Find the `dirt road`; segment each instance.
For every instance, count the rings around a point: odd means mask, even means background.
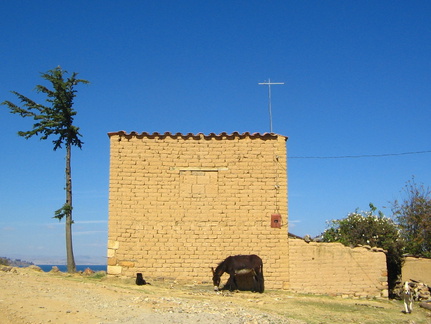
[[[416,308],[414,314],[406,315],[401,313],[402,306],[400,302],[383,300],[377,301],[343,299],[338,297],[301,296],[282,291],[271,291],[260,294],[248,292],[231,293],[227,292],[215,293],[209,285],[188,285],[159,281],[146,286],[136,286],[132,279],[124,280],[57,273],[46,273],[28,268],[13,268],[8,271],[0,271],[0,322],[5,324],[36,323],[193,323],[239,324],[244,323],[349,323],[431,323],[430,311]]]

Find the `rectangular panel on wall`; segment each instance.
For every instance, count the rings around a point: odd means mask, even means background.
[[[215,197],[218,192],[218,185],[217,181],[218,177],[218,171],[192,170],[187,170],[185,171],[180,171],[180,197],[187,198],[204,198]]]

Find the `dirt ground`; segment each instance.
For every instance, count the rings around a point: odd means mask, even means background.
[[[29,268],[0,269],[0,324],[37,323],[185,323],[216,323],[220,324],[253,323],[371,323],[431,323],[431,311],[420,308],[415,305],[413,314],[403,314],[401,301],[352,299],[337,297],[294,294],[286,291],[267,291],[262,294],[247,292],[213,292],[211,285],[193,284],[183,284],[165,281],[154,281],[151,285],[136,286],[133,279],[119,279],[103,277],[99,274],[88,276],[78,274],[72,275],[61,273],[46,273]]]

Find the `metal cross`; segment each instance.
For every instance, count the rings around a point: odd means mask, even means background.
[[[272,82],[272,84],[269,78],[268,81],[269,82],[258,83],[258,85],[268,85],[268,105],[270,124],[270,133],[273,133],[272,122],[272,115],[271,98],[271,85],[284,85],[284,83],[278,83]]]

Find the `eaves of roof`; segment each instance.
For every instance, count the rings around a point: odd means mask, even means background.
[[[198,139],[212,139],[210,138],[219,139],[250,138],[273,139],[280,137],[284,137],[287,141],[288,137],[281,135],[273,133],[251,133],[247,132],[241,133],[237,132],[229,133],[223,132],[219,134],[212,133],[208,134],[198,133],[197,134],[189,133],[185,134],[181,133],[175,133],[167,132],[161,133],[157,132],[151,133],[144,132],[140,133],[133,131],[129,133],[122,131],[116,132],[109,132],[108,135],[109,137],[117,135],[121,137],[122,136],[128,138],[134,137],[141,138],[145,137],[150,138],[164,138],[169,137],[174,138],[178,138],[180,137],[185,139],[189,138]]]

